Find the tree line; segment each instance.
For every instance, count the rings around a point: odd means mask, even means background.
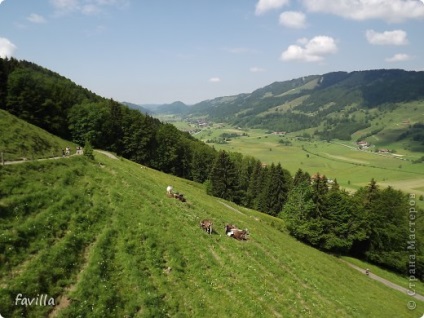
[[[359,257],[405,274],[413,251],[408,250],[408,241],[412,241],[411,222],[417,225],[414,248],[416,277],[422,277],[424,272],[423,217],[410,220],[408,196],[391,188],[380,189],[374,181],[352,195],[339,188],[336,180],[333,184],[318,174],[312,177],[301,169],[293,176],[280,163],[268,165],[253,157],[224,151],[218,151],[169,124],[165,124],[154,118],[127,107],[113,100],[104,99],[64,78],[33,63],[11,59],[0,59],[0,107],[21,118],[61,137],[81,145],[90,144],[94,147],[114,152],[128,159],[164,172],[205,184],[208,194],[284,219],[291,235],[304,242],[327,252]]]
[[[420,209],[415,205],[419,198],[412,198],[408,195],[391,187],[380,189],[374,180],[352,194],[340,188],[336,180],[328,180],[325,176],[318,173],[314,177],[299,169],[293,177],[281,164],[266,166],[256,159],[238,154],[220,151],[213,164],[207,183],[207,191],[211,195],[235,202],[240,205],[283,219],[291,235],[307,244],[326,252],[360,258],[400,273],[413,275],[424,280],[424,218]]]

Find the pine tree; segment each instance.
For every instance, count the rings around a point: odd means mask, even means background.
[[[239,182],[240,200],[241,204],[245,206],[249,206],[248,192],[250,183],[256,163],[256,159],[250,156],[244,156],[240,164],[239,174],[239,179],[238,184]]]
[[[310,182],[311,178],[308,172],[304,172],[303,170],[299,168],[296,173],[293,180],[293,185],[296,186],[305,181]]]
[[[261,177],[263,166],[262,168],[262,163],[258,160],[256,160],[253,165],[253,169],[251,174],[247,191],[245,201],[245,205],[250,208],[254,209],[257,205],[258,196],[260,195],[261,189]]]
[[[292,179],[289,172],[283,169],[280,164],[276,165],[272,164],[269,170],[268,176],[260,198],[260,203],[261,207],[265,209],[265,212],[271,215],[276,216],[280,213],[285,202],[286,202],[291,185]]]
[[[231,201],[235,198],[237,190],[237,173],[236,168],[233,162],[232,162],[228,153],[224,151],[219,151],[218,155],[212,167],[211,172],[209,177],[210,183],[210,194],[214,196],[219,197]]]
[[[211,168],[216,158],[216,152],[213,148],[207,147],[200,147],[200,145],[193,145],[194,149],[192,152],[191,169],[191,176],[192,180],[201,183],[205,182],[209,174],[210,174]]]
[[[261,171],[257,185],[258,187],[258,191],[257,196],[254,203],[254,209],[255,209],[262,212],[267,213],[268,207],[268,186],[270,182],[269,180],[270,178],[270,171],[271,167],[266,166],[261,169]],[[272,163],[271,168],[273,165]]]
[[[313,178],[312,184],[313,196],[313,201],[315,205],[315,211],[316,217],[317,217],[321,216],[324,212],[325,208],[325,197],[328,191],[328,188],[327,179],[324,174],[321,176],[318,172]]]

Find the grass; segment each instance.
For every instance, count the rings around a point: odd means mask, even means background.
[[[368,133],[377,128],[382,128],[382,130],[375,135],[367,138],[368,141],[374,144],[378,147],[383,148],[397,149],[399,151],[407,152],[413,149],[417,152],[424,152],[424,146],[418,142],[415,142],[409,139],[398,141],[396,141],[400,134],[408,130],[409,126],[420,122],[424,122],[424,103],[421,101],[412,102],[399,104],[396,109],[382,114],[371,122],[371,127],[364,130],[356,132],[353,136],[354,141],[355,140],[366,133]]]
[[[349,190],[353,191],[369,183],[372,177],[382,186],[390,186],[418,196],[423,195],[424,179],[423,164],[413,164],[412,161],[420,157],[423,153],[414,153],[407,151],[397,151],[403,157],[397,158],[391,155],[376,154],[371,151],[358,151],[354,142],[334,141],[330,143],[322,141],[303,141],[298,139],[294,133],[285,136],[267,135],[264,130],[253,130],[242,131],[229,127],[207,129],[195,136],[202,140],[212,139],[225,132],[246,133],[250,136],[234,138],[226,144],[213,144],[214,148],[238,152],[256,157],[265,163],[279,162],[293,174],[300,168],[312,175],[318,172],[332,179],[336,179],[341,186]],[[282,140],[289,141],[292,146],[285,146],[278,142]]]
[[[351,263],[359,267],[364,269],[368,268],[371,272],[379,276],[396,284],[405,288],[409,288],[409,279],[392,272],[385,270],[374,265],[351,257],[342,257],[340,258]],[[414,286],[414,290],[420,295],[424,295],[424,283],[419,282]]]
[[[408,310],[406,306],[410,297],[369,279],[336,258],[313,249],[295,240],[285,232],[283,221],[206,195],[202,185],[155,171],[122,159],[118,160],[96,153],[94,162],[80,156],[55,160],[0,167],[0,174],[0,313],[6,317],[45,317],[54,310],[58,317],[231,317],[235,314],[247,317],[418,317],[424,310],[424,303],[418,301],[416,310]],[[15,306],[15,297],[19,292],[29,298],[43,293],[55,298],[57,308],[38,306]],[[251,234],[249,241],[241,242],[227,237],[223,231],[224,223],[234,223],[242,228],[248,228]],[[170,184],[188,199],[187,204],[165,196],[165,188]],[[213,219],[216,232],[209,236],[199,228],[199,221],[204,218]]]
[[[69,146],[75,151],[76,145],[72,143],[59,138],[35,126],[25,122],[5,111],[0,109],[0,153],[3,153],[3,161],[10,161],[21,160],[25,158],[29,160],[43,158],[53,157],[62,155],[62,150]]]

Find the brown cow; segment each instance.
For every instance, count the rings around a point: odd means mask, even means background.
[[[183,195],[184,194],[181,194],[177,192],[173,194],[174,198],[175,198],[181,201],[182,202],[186,202],[186,200]]]
[[[200,221],[200,227],[204,230],[209,234],[212,234],[213,230],[213,222],[210,220],[205,220],[207,219]]]
[[[225,229],[226,235],[234,238],[238,240],[247,240],[248,233],[247,229],[243,230],[239,229],[235,226],[231,224],[227,224],[225,227]]]

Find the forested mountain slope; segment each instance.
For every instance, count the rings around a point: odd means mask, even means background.
[[[406,104],[411,111],[418,107],[424,111],[424,72],[397,70],[370,70],[351,72],[337,72],[300,78],[282,82],[276,82],[251,93],[217,98],[201,102],[189,108],[185,116],[204,116],[215,122],[228,122],[235,126],[291,132],[311,128],[315,128],[314,133],[324,139],[342,139],[351,140],[351,135],[360,130],[369,129],[369,134],[383,128],[376,125],[376,119],[382,117],[393,120],[388,113]],[[421,130],[414,135],[424,143],[424,131]],[[417,121],[413,119],[404,119],[411,125],[422,122],[421,117]],[[407,128],[392,137],[394,139],[404,137]]]
[[[129,159],[169,173],[203,182],[207,176],[204,165],[211,161],[215,155],[215,150],[185,133],[181,132],[171,125],[162,123],[158,120],[117,102],[98,96],[58,74],[30,62],[11,59],[0,59],[0,108],[26,121],[60,137],[83,146],[88,141],[96,148],[112,151]],[[195,153],[197,158],[192,160]]]

